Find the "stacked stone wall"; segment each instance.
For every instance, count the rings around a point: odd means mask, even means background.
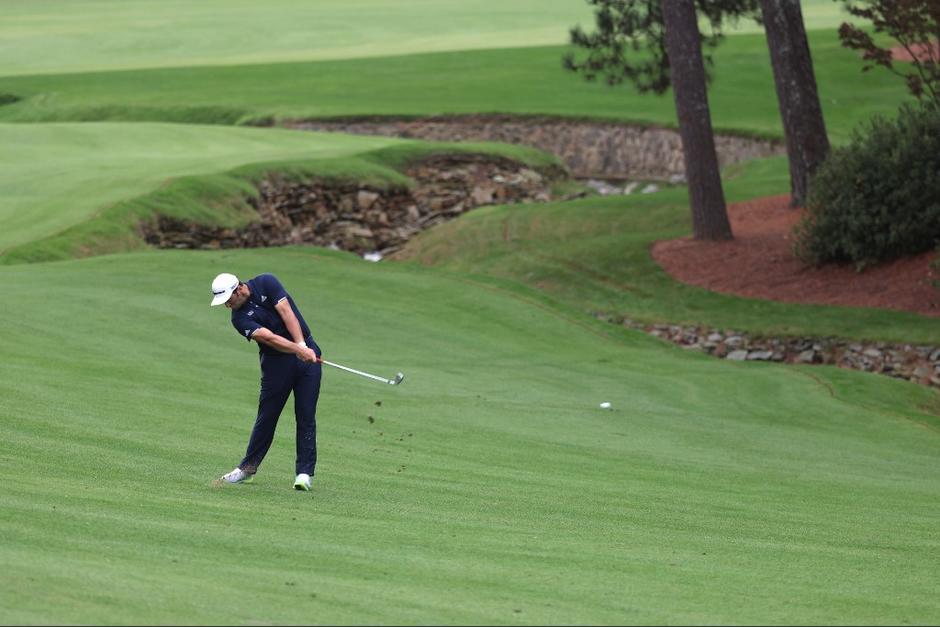
[[[309,244],[340,249],[360,254],[375,253],[383,256],[398,250],[417,233],[481,205],[551,201],[552,183],[567,175],[562,168],[554,167],[539,171],[507,159],[478,155],[449,155],[425,159],[406,169],[405,173],[415,182],[414,187],[394,186],[383,188],[352,182],[320,181],[295,182],[273,174],[259,184],[259,196],[251,201],[260,218],[241,229],[208,225],[161,215],[141,227],[147,243],[162,248],[215,249]]]
[[[685,176],[681,140],[677,130],[613,123],[577,121],[554,118],[525,118],[502,116],[466,116],[459,117],[400,120],[381,119],[296,121],[285,125],[291,128],[318,131],[411,138],[442,141],[493,141],[531,146],[560,157],[575,177],[615,180],[651,179],[679,181]],[[715,139],[720,166],[773,155],[786,154],[783,142],[748,137],[718,134]]]
[[[934,387],[940,388],[940,347],[905,343],[867,342],[826,337],[760,337],[732,330],[725,330],[707,327],[660,324],[646,324],[624,318],[621,324],[673,343],[686,349],[700,351],[719,358],[735,361],[766,361],[782,363],[814,365],[830,365],[884,375]]]

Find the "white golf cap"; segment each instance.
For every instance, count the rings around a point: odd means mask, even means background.
[[[239,280],[235,275],[227,273],[221,273],[212,281],[212,290],[213,298],[209,306],[214,306],[226,303],[239,284]]]

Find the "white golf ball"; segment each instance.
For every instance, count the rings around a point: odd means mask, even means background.
[[[601,403],[600,404],[600,408],[606,409],[610,409],[611,407],[611,403],[606,401]]]

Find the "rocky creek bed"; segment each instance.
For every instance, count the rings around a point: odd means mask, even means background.
[[[141,226],[144,238],[149,244],[162,248],[211,249],[309,244],[339,249],[380,258],[398,250],[417,233],[482,205],[552,201],[552,184],[568,177],[563,167],[531,168],[506,158],[471,154],[450,154],[423,159],[403,171],[416,183],[411,187],[397,185],[378,187],[350,181],[313,180],[299,183],[273,174],[259,184],[259,197],[250,201],[260,216],[258,220],[240,229],[214,226],[163,216]]]

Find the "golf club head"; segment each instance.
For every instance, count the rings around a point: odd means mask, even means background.
[[[389,381],[389,384],[394,385],[399,385],[402,381],[404,377],[403,373],[399,372],[394,379]]]

